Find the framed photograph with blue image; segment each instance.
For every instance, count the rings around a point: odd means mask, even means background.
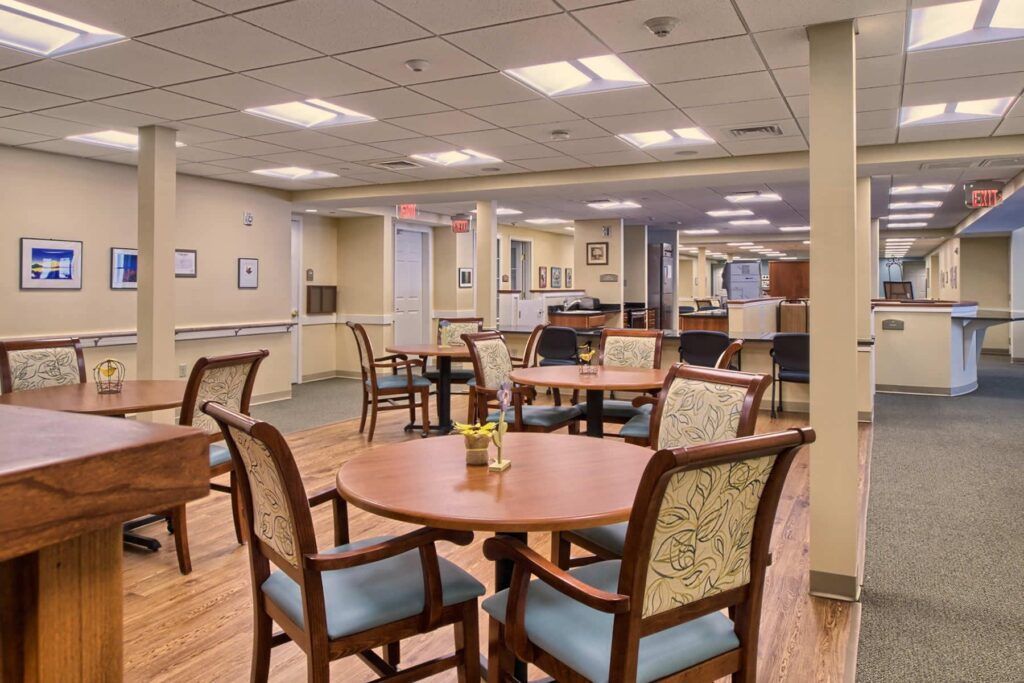
[[[82,251],[83,243],[79,241],[26,238],[21,238],[20,289],[53,289],[80,290],[82,286]]]
[[[134,249],[113,247],[111,251],[111,280],[110,285],[111,289],[126,290],[136,290],[138,286],[138,251]]]

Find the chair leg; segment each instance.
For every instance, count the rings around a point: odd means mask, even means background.
[[[183,504],[172,508],[170,516],[174,531],[173,533],[175,541],[176,552],[180,573],[187,576],[192,570],[188,541],[188,537],[186,515],[186,506]]]
[[[409,394],[408,398],[409,408],[409,413],[410,423],[415,423],[416,402],[415,400],[416,394]]]
[[[387,663],[396,668],[398,667],[401,659],[400,641],[395,641],[397,642],[390,643],[384,646],[384,658]]]
[[[573,419],[568,425],[568,433],[571,435],[577,435],[580,433],[579,426],[579,421]]]
[[[378,405],[375,399],[370,406],[370,423],[367,438],[367,442],[372,441],[375,429],[378,411]]]
[[[462,620],[454,625],[455,644],[456,650],[460,655],[460,661],[457,668],[459,683],[477,683],[480,679],[479,635],[477,605],[475,600],[465,603]]]
[[[307,656],[307,679],[309,683],[329,683],[330,674],[329,671],[329,661],[326,656],[321,657],[317,657],[310,653]]]
[[[564,538],[560,532],[552,532],[551,537],[551,561],[561,568],[566,570],[570,569],[571,544]]]
[[[501,624],[495,618],[489,618],[488,649],[488,660],[487,683],[503,683],[506,675],[511,676],[513,667],[511,653],[504,643],[504,630]]]
[[[430,429],[429,410],[429,388],[425,388],[421,394],[422,416],[422,437],[428,437]],[[415,405],[414,397],[410,395],[410,402]],[[415,408],[414,406],[411,410],[414,422]]]
[[[253,645],[250,683],[268,683],[269,673],[272,643],[272,620],[261,607],[256,605],[254,619]]]
[[[560,392],[558,388],[550,388],[553,397],[553,401],[555,406],[561,406],[561,396]]]
[[[771,413],[770,414],[773,419],[777,417],[776,406],[776,387],[777,381],[774,364],[773,366],[772,383]]]
[[[369,401],[369,397],[366,392],[364,387],[363,396],[361,418],[360,422],[359,433],[363,433],[365,426]]]

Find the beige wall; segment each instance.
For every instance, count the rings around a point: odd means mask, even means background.
[[[962,299],[961,295],[960,248],[960,239],[949,239],[938,248],[938,262],[939,268],[937,298],[941,300],[958,301]]]
[[[691,258],[683,258],[679,258],[678,275],[678,302],[682,305],[691,305],[694,294],[694,281],[695,261]]]
[[[432,295],[433,301],[433,310],[444,315],[474,316],[474,288],[459,288],[457,275],[459,267],[474,268],[473,233],[453,233],[449,226],[438,226],[433,229],[433,260],[434,278]]]
[[[963,300],[978,302],[981,308],[1010,308],[1010,242],[1008,234],[989,237],[977,238],[966,238],[960,240],[961,295]],[[1003,352],[1009,352],[1009,325],[998,325],[989,328],[985,335],[983,348]]]
[[[575,221],[574,259],[576,275],[575,287],[586,291],[588,295],[599,298],[604,303],[622,304],[623,300],[623,227],[621,219]],[[608,243],[608,265],[587,265],[587,243],[604,242]],[[600,275],[616,275],[616,282],[600,282]],[[609,236],[603,235],[606,227],[609,231]]]
[[[623,244],[623,291],[624,301],[646,303],[647,299],[647,226],[628,226],[624,229]]]
[[[547,268],[548,275],[545,289],[551,289],[550,271],[552,266],[563,268],[562,288],[565,289],[565,269],[574,267],[573,251],[574,237],[568,230],[563,234],[515,226],[499,224],[501,277],[510,276],[511,256],[511,239],[531,242],[532,271],[530,275],[530,288],[539,289],[538,268],[542,266]],[[511,284],[502,279],[501,289],[511,288]],[[574,278],[573,288],[579,287]]]
[[[302,349],[302,376],[304,381],[334,376],[337,368],[337,316],[331,315],[308,317],[306,313],[306,285],[338,285],[338,219],[322,216],[303,214],[301,218],[303,223],[302,258],[302,288],[300,318],[303,322],[301,335]],[[313,269],[313,281],[307,281],[304,276],[307,269]]]
[[[338,218],[338,265],[339,303],[336,368],[346,375],[359,375],[358,354],[352,333],[342,326],[344,321],[353,320],[364,325],[376,355],[384,355],[386,346],[393,340],[393,327],[394,291],[393,280],[394,260],[393,245],[394,231],[390,217],[380,216]]]

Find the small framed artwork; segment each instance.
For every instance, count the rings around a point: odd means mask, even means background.
[[[564,277],[565,281],[565,288],[571,289],[573,285],[572,272],[572,268],[565,267],[564,271],[565,273]]]
[[[608,251],[609,242],[588,242],[586,245],[586,265],[608,265],[609,262]]]
[[[182,278],[193,278],[197,277],[197,250],[175,249],[174,264],[175,277]]]
[[[258,273],[259,261],[255,258],[238,258],[238,288],[243,289],[258,289]]]
[[[547,267],[543,266],[538,266],[538,288],[543,289],[547,288]]]
[[[554,266],[550,268],[550,272],[551,288],[556,289],[562,289],[562,271],[561,267],[554,267]]]
[[[82,256],[83,242],[75,241],[27,238],[20,238],[21,252],[20,270],[21,276],[20,289],[67,289],[80,290],[82,286]]]
[[[110,288],[120,290],[134,290],[138,288],[138,249],[120,248],[113,247],[111,251],[111,275]]]
[[[472,288],[473,284],[473,272],[472,268],[466,268],[460,267],[458,270],[458,288]]]

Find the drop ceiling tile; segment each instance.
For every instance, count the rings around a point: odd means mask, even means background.
[[[17,110],[0,107],[0,117],[15,115],[21,113],[21,112]]]
[[[297,93],[239,74],[233,74],[169,87],[171,91],[187,95],[235,109],[243,109],[280,103],[302,99]]]
[[[893,127],[891,128],[882,128],[866,130],[859,130],[857,133],[857,144],[861,146],[887,144],[895,144],[897,137],[897,128]]]
[[[259,136],[253,139],[278,145],[295,150],[310,150],[318,148],[337,146],[337,138],[311,130],[292,130],[287,132],[282,132]]]
[[[488,123],[466,113],[458,111],[451,111],[396,118],[389,121],[394,124],[425,135],[438,135],[483,130],[491,127]]]
[[[381,119],[432,113],[449,110],[448,106],[411,90],[398,87],[331,98],[327,98],[329,102]]]
[[[17,130],[6,128],[0,128],[0,145],[21,145],[43,141],[51,137],[46,135]]]
[[[780,95],[778,89],[767,71],[756,72],[674,83],[662,85],[659,89],[676,105],[683,108],[721,104],[761,99],[776,98]]]
[[[882,110],[862,112],[858,112],[856,122],[858,130],[867,130],[885,128],[895,129],[898,124],[898,109],[891,109],[889,110]]]
[[[710,126],[726,124],[744,123],[789,117],[790,112],[784,101],[780,98],[714,105],[703,107],[690,107],[686,109],[686,114],[700,126]]]
[[[365,170],[360,169],[358,170],[350,171],[347,176],[359,180],[366,181],[372,183],[385,183],[408,182],[410,177],[402,174],[384,170],[369,169]]]
[[[261,155],[259,158],[269,163],[271,167],[280,166],[296,166],[321,170],[330,170],[337,166],[337,161],[308,151],[292,151],[265,155]]]
[[[316,57],[316,53],[310,49],[233,17],[223,17],[217,19],[146,36],[140,40],[233,71],[252,69]]]
[[[574,115],[568,110],[553,101],[545,99],[534,101],[497,105],[468,109],[469,113],[494,125],[504,127],[523,126],[568,120],[572,119]]]
[[[546,145],[563,154],[582,158],[581,155],[614,152],[631,151],[637,149],[615,136],[604,137],[550,142]]]
[[[493,71],[491,67],[439,38],[434,37],[425,39],[368,49],[344,54],[338,58],[349,64],[402,85],[407,85],[481,74]],[[415,59],[428,61],[427,67],[418,73],[406,66],[406,62]]]
[[[565,9],[570,10],[580,9],[593,6],[609,4],[617,0],[561,0],[560,3]]]
[[[391,85],[388,81],[329,57],[313,59],[249,71],[246,75],[301,94],[311,98],[323,98],[385,88]]]
[[[558,13],[562,10],[551,0],[516,0],[512,2],[505,0],[448,0],[442,4],[434,0],[381,0],[382,3],[405,17],[434,32],[440,34],[521,20],[546,14]]]
[[[37,56],[2,46],[0,46],[0,69],[2,69],[34,61],[40,59]]]
[[[579,155],[577,158],[594,166],[608,166],[641,163],[649,163],[655,161],[652,157],[638,150],[624,150],[626,151],[600,153]]]
[[[272,167],[265,160],[246,157],[232,157],[216,161],[216,165],[226,168],[232,169],[236,171],[250,171],[259,169]]]
[[[75,102],[75,99],[18,85],[0,82],[0,101],[6,107],[24,111],[31,111]]]
[[[235,155],[227,153],[203,148],[186,143],[187,146],[176,149],[176,156],[179,164],[194,162],[207,162],[230,158]]]
[[[33,6],[67,16],[72,7],[75,20],[128,36],[133,36],[204,20],[218,15],[217,11],[191,0],[166,0],[159,2],[140,2],[136,0],[45,0],[31,0]]]
[[[946,140],[966,138],[986,137],[992,134],[999,123],[998,119],[993,121],[972,121],[931,125],[924,125],[904,127],[900,129],[898,141],[901,143],[934,140]]]
[[[316,188],[317,186],[309,182],[296,181],[284,179],[279,179],[246,172],[247,173],[236,173],[219,176],[215,180],[221,180],[284,190],[291,191]]]
[[[565,131],[568,135],[568,139],[577,139],[593,137],[603,137],[609,132],[589,121],[581,119],[575,120],[563,120],[546,123],[515,127],[511,128],[512,131],[537,142],[546,143],[552,140],[551,133],[556,130]]]
[[[290,125],[242,112],[232,112],[228,113],[189,119],[189,123],[200,127],[218,131],[234,136],[251,137],[276,133],[284,133],[296,131],[295,127]],[[222,139],[228,135],[222,135],[211,139]]]
[[[402,140],[378,142],[375,146],[388,151],[396,155],[407,156],[413,154],[419,154],[449,151],[461,148],[457,144],[448,142],[431,137],[418,137]]]
[[[662,47],[668,45],[701,41],[746,33],[744,28],[731,3],[718,0],[631,0],[624,2],[576,11],[574,16],[616,52]],[[699,21],[682,20],[667,37],[660,38],[652,34],[643,24],[644,18],[663,17],[699,17]]]
[[[223,167],[210,164],[198,163],[186,163],[177,165],[177,171],[184,174],[208,177],[222,175],[232,173],[233,169]]]
[[[505,69],[535,65],[570,59],[606,54],[610,51],[567,14],[558,14],[549,16],[448,35],[446,39],[497,69]]]
[[[334,54],[427,37],[427,31],[371,0],[297,0],[239,14],[243,19],[326,54]]]
[[[945,102],[984,99],[1011,96],[1016,97],[1024,87],[1024,71],[1016,73],[932,81],[920,83],[909,83],[904,86],[903,105],[907,106]]]
[[[154,89],[105,99],[101,103],[147,114],[169,120],[176,120],[215,114],[227,111],[224,107],[163,90]]]
[[[1024,40],[1013,40],[1008,41],[911,52],[907,56],[906,82],[915,82],[984,76],[996,73],[1017,72],[1024,71]]]
[[[1017,117],[1024,116],[1024,97],[1018,99],[1016,103],[1009,110],[1006,115],[1008,117]]]
[[[61,139],[23,145],[22,148],[67,155],[83,157],[96,157],[101,156],[110,152],[110,148],[106,148],[99,146],[65,140]]]
[[[156,87],[225,74],[225,70],[133,40],[76,53],[60,58],[60,61],[83,67],[117,77]]]
[[[139,90],[143,90],[145,86],[52,60],[42,60],[0,71],[0,80],[18,84],[81,99],[92,99]]]
[[[715,158],[729,156],[729,152],[717,144],[708,144],[682,148],[667,148],[644,150],[647,154],[661,161],[680,161],[709,158]]]
[[[127,127],[138,127],[161,122],[161,118],[117,108],[94,102],[81,102],[47,110],[45,115],[72,121],[91,124],[104,128]]]
[[[563,156],[546,157],[520,160],[516,163],[532,171],[560,170],[562,169],[588,167],[588,163],[571,157]]]
[[[1006,118],[997,129],[994,135],[1013,135],[1024,134],[1024,117]],[[2,142],[2,131],[0,131],[0,142]]]
[[[736,127],[741,127],[745,128],[762,125],[771,125],[778,126],[782,132],[782,137],[796,137],[801,135],[801,129],[793,118],[785,118],[774,120],[765,120],[746,122],[739,126],[732,124],[709,128],[707,131],[712,137],[728,148],[727,144],[736,141],[741,141],[745,142],[753,140],[740,140],[732,135],[731,130]]]
[[[676,109],[669,109],[660,111],[609,117],[592,118],[592,122],[611,133],[621,134],[690,127],[694,126],[694,122],[684,114]]]
[[[856,75],[857,88],[869,88],[901,84],[902,55],[890,55],[857,60]],[[809,66],[775,69],[774,74],[784,94],[788,96],[809,94],[810,90],[809,77]]]
[[[775,153],[807,150],[807,144],[803,136],[778,137],[755,140],[738,140],[734,141],[722,138],[722,146],[733,155],[741,155]]]
[[[470,177],[469,174],[460,171],[454,168],[447,168],[433,165],[417,168],[405,169],[402,173],[416,179],[425,180],[446,179],[455,178]]]
[[[517,145],[494,147],[489,147],[486,151],[506,161],[513,161],[519,164],[521,160],[548,157],[552,156],[554,152],[551,148],[539,143],[531,142]]]
[[[47,136],[48,138],[61,137],[94,131],[96,127],[94,125],[53,118],[36,114],[21,114],[5,118],[0,121],[3,127]]]
[[[511,146],[531,144],[530,140],[515,133],[502,129],[489,129],[480,131],[441,135],[441,139],[451,144],[484,152],[488,148],[507,147]]]
[[[689,44],[659,48],[625,54],[622,58],[650,83],[667,83],[764,70],[763,63],[748,35]]]
[[[804,0],[737,0],[737,4],[751,31],[764,31],[772,29],[791,27],[801,27],[866,16],[906,10],[906,0],[819,0],[809,3]]]
[[[188,123],[175,122],[166,125],[178,131],[177,139],[188,145],[196,145],[211,141],[228,139],[234,136],[226,133],[192,125]]]
[[[458,109],[518,102],[539,99],[539,94],[501,73],[494,73],[412,86],[413,90]]]
[[[395,153],[372,146],[354,144],[356,145],[346,145],[329,148],[320,149],[316,150],[318,154],[344,161],[362,161],[378,159],[384,159],[393,157]]]
[[[237,139],[209,142],[204,144],[205,148],[237,155],[242,156],[251,156],[271,154],[290,151],[285,147],[251,139],[239,138]]]
[[[325,134],[345,140],[358,143],[370,143],[411,138],[420,136],[415,132],[386,122],[376,121],[324,129]]]
[[[216,8],[226,13],[235,13],[258,8],[259,7],[275,4],[281,0],[203,0],[205,4]]]
[[[887,109],[894,109],[899,107],[900,97],[900,86],[885,86],[881,87],[858,89],[856,94],[857,100],[857,112]]]
[[[130,165],[138,165],[138,152],[122,151],[104,155],[95,158],[95,160],[100,161]]]
[[[673,109],[673,104],[652,87],[644,86],[598,93],[594,93],[560,97],[557,101],[563,106],[586,118],[612,116],[669,109]]]
[[[511,173],[521,173],[525,170],[518,165],[506,162],[497,162],[492,164],[462,167],[468,175],[478,176],[506,174]]]
[[[905,21],[905,11],[869,16],[863,16],[858,19],[857,54],[858,58],[865,58],[902,53]],[[805,66],[809,64],[809,45],[804,26],[800,26],[757,33],[754,36],[770,68],[774,69],[798,66]]]

